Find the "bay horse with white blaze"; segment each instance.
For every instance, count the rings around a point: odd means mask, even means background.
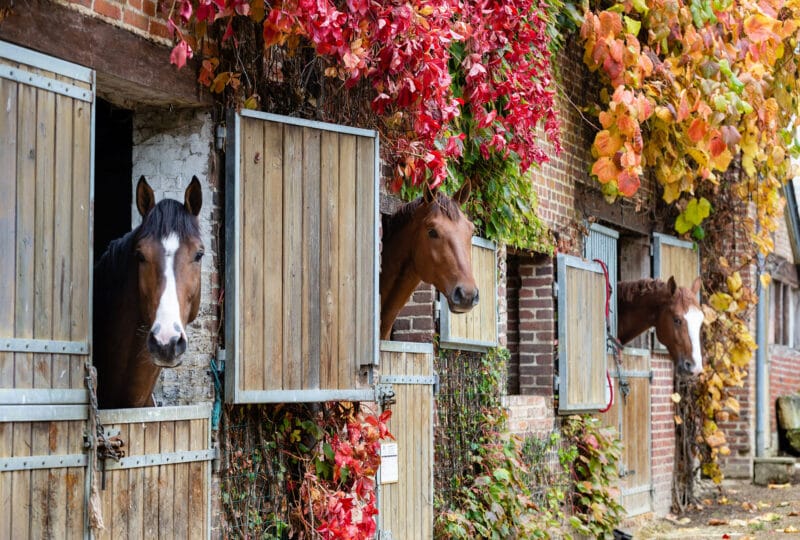
[[[678,287],[673,277],[666,281],[650,279],[618,283],[618,339],[624,345],[651,327],[655,327],[657,338],[668,350],[679,374],[698,375],[703,372],[703,365],[700,332],[704,317],[703,312],[697,299],[701,284],[701,277],[696,278],[691,288]]]
[[[153,191],[142,176],[137,184],[136,199],[137,208],[143,219],[141,225],[111,243],[95,267],[93,305],[94,362],[98,375],[98,400],[100,408],[144,407],[153,405],[152,391],[162,367],[176,367],[182,363],[181,355],[187,348],[186,326],[197,316],[200,300],[200,262],[204,253],[197,219],[202,203],[201,185],[195,176],[185,191],[184,204],[167,198],[156,204]]]
[[[433,191],[426,188],[422,196],[405,205],[389,218],[384,228],[380,282],[381,312],[380,339],[388,339],[395,319],[421,281],[430,283],[447,298],[451,313],[464,313],[473,308],[479,302],[479,292],[473,275],[471,254],[474,226],[461,211],[459,200],[468,195],[468,189],[462,189],[454,196],[455,200],[437,191]]]

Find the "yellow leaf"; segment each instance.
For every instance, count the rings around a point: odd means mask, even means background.
[[[680,416],[676,415],[674,415],[674,421],[676,425],[681,425],[683,422],[682,418]]]
[[[681,397],[679,393],[673,393],[671,396],[671,400],[675,403],[677,404],[678,403],[681,401]]]
[[[741,276],[738,271],[727,277],[727,284],[729,289],[732,293],[740,290],[742,286],[742,280]]]
[[[728,168],[733,158],[733,154],[727,148],[719,154],[711,159],[711,164],[714,169],[720,171],[726,171]]]
[[[612,157],[619,151],[622,146],[622,138],[617,134],[613,134],[608,130],[602,130],[596,134],[593,148],[599,157],[605,156]]]
[[[733,299],[730,295],[721,292],[717,292],[712,295],[709,299],[709,303],[714,309],[718,311],[723,312],[727,311]]]
[[[772,279],[770,274],[768,273],[762,273],[760,276],[760,280],[763,287],[768,287],[771,283]]]

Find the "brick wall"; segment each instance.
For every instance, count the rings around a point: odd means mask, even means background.
[[[674,468],[675,438],[674,411],[674,405],[670,397],[673,392],[673,378],[674,372],[673,363],[669,356],[663,354],[653,353],[651,360],[651,368],[653,372],[653,380],[651,386],[651,420],[652,426],[651,437],[652,459],[651,464],[654,493],[653,502],[653,511],[659,514],[664,514],[670,510],[672,499],[672,476]]]
[[[800,392],[800,354],[800,350],[778,345],[770,345],[768,369],[769,377],[769,400],[768,405],[771,412],[770,427],[771,425],[772,441],[777,440],[777,424],[776,401],[778,397],[794,394]],[[777,452],[778,448],[772,447],[773,452]]]
[[[393,326],[391,337],[393,341],[421,342],[432,343],[435,330],[434,317],[434,302],[438,296],[433,286],[422,282],[415,291],[405,306],[398,315]]]
[[[157,0],[54,0],[55,2],[88,15],[99,18],[115,26],[120,27],[157,42],[165,44],[171,44],[172,34],[168,28],[166,18],[160,4]]]
[[[213,400],[212,382],[207,372],[210,360],[216,352],[218,320],[218,303],[220,298],[219,245],[221,218],[221,201],[219,195],[219,182],[214,149],[213,122],[209,113],[195,110],[165,110],[135,111],[133,123],[133,188],[142,174],[154,190],[157,201],[165,197],[183,201],[185,189],[194,174],[202,185],[203,203],[199,217],[201,234],[205,246],[206,254],[202,261],[202,295],[198,317],[187,328],[189,343],[182,365],[174,369],[163,369],[155,390],[157,401],[164,405],[181,405]],[[136,226],[142,221],[134,205],[132,224]]]

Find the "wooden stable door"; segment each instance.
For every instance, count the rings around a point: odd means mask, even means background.
[[[600,417],[605,425],[616,428],[623,446],[619,472],[621,497],[620,502],[630,517],[648,512],[652,510],[651,429],[651,372],[649,351],[642,349],[625,349],[622,354],[621,370],[619,369],[613,357],[609,354],[608,365],[614,388],[614,401],[612,407]],[[624,388],[628,390],[625,396]]]
[[[0,506],[4,511],[0,523],[0,538],[80,538],[85,536],[85,482],[88,459],[84,449],[85,420],[88,415],[88,395],[85,389],[85,366],[89,357],[90,317],[92,139],[94,96],[94,72],[85,68],[0,42],[0,265]]]

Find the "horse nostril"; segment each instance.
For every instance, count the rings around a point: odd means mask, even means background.
[[[463,290],[461,286],[456,286],[453,292],[453,302],[456,304],[460,305],[464,299]]]
[[[476,287],[475,292],[473,297],[472,304],[473,306],[477,305],[479,302],[479,291]]]
[[[178,357],[184,353],[187,347],[187,342],[182,333],[177,339],[175,338],[172,339],[172,343],[174,344],[174,353],[175,351],[174,357]]]

